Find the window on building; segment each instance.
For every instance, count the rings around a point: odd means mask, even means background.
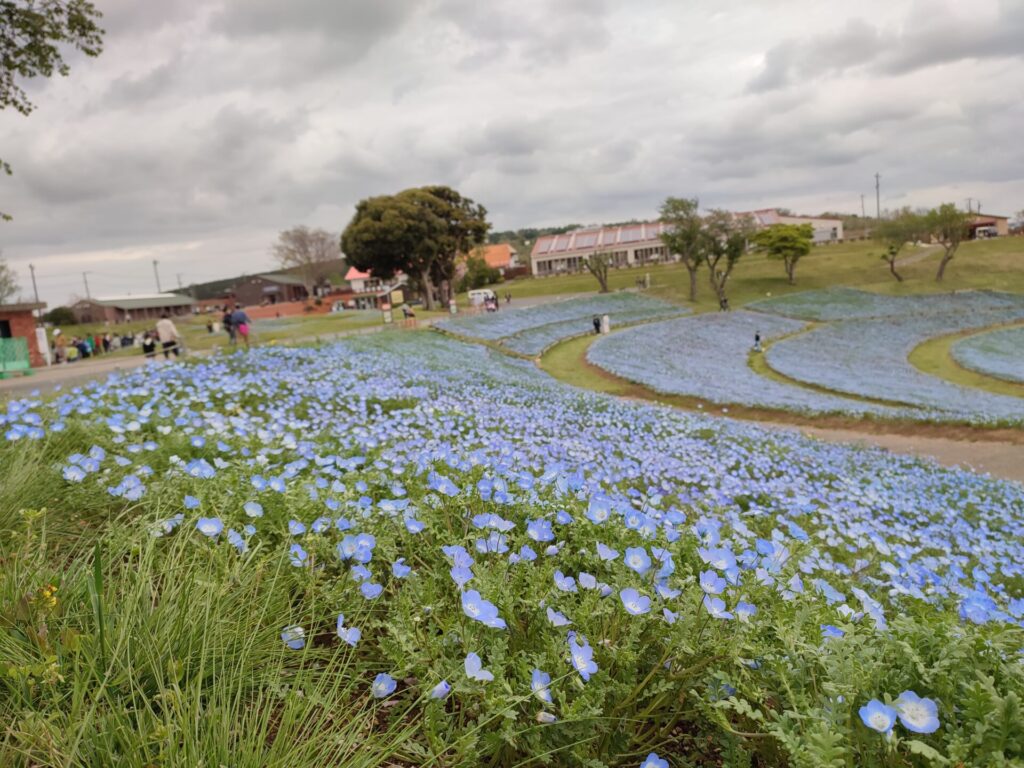
[[[12,334],[10,322],[7,320],[0,320],[0,338],[11,338]]]

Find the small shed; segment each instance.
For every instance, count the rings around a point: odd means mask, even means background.
[[[26,371],[31,367],[38,367],[47,364],[43,352],[39,347],[36,331],[35,311],[45,309],[46,303],[23,303],[19,304],[0,305],[0,377],[14,371]]]

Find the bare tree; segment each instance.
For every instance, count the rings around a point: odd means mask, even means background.
[[[939,208],[930,210],[926,216],[926,220],[929,233],[943,248],[943,255],[936,276],[936,281],[941,283],[947,265],[953,258],[961,243],[968,236],[968,225],[972,217],[970,213],[963,212],[957,209],[954,203],[943,203]]]
[[[272,247],[274,256],[283,268],[298,270],[306,289],[308,296],[312,297],[315,284],[324,276],[326,263],[341,257],[338,238],[322,229],[311,229],[305,226],[297,226],[279,233],[278,240]]]
[[[14,296],[18,293],[19,288],[16,276],[14,272],[1,255],[0,258],[0,305],[5,304]]]
[[[600,293],[609,293],[608,280],[608,274],[613,258],[610,252],[602,252],[596,251],[588,255],[584,263],[584,265],[591,275],[595,277],[599,283],[600,287]]]

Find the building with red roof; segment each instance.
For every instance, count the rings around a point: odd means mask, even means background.
[[[583,228],[562,234],[539,236],[535,242],[531,254],[531,270],[533,275],[547,275],[581,270],[589,255],[599,252],[611,253],[613,266],[620,267],[650,264],[676,259],[669,252],[659,236],[666,231],[666,225],[659,221],[648,221],[612,226]]]

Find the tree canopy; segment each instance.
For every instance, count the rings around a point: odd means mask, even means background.
[[[812,225],[808,224],[776,224],[758,231],[753,237],[753,242],[771,258],[783,260],[789,284],[795,284],[795,269],[799,260],[810,252],[813,241],[814,233]]]
[[[18,293],[18,282],[14,272],[1,255],[0,257],[0,304],[6,304],[12,297]]]
[[[711,284],[722,307],[727,307],[726,287],[734,267],[746,251],[755,228],[752,218],[747,215],[737,216],[726,210],[712,209],[705,218],[699,240],[699,247],[703,254],[702,260],[708,264]]]
[[[702,220],[698,212],[699,203],[697,198],[682,198],[668,197],[659,210],[660,219],[668,225],[667,229],[660,237],[670,254],[677,254],[689,274],[689,301],[695,301],[697,289],[697,271],[704,258],[704,252],[701,247],[702,229]]]
[[[372,271],[375,276],[386,279],[403,271],[423,289],[425,304],[429,310],[435,307],[435,286],[439,287],[444,298],[450,298],[457,256],[469,252],[473,246],[484,243],[489,226],[486,221],[486,209],[448,187],[431,186],[405,190],[396,194],[369,198],[358,203],[355,214],[342,235],[341,246],[348,263],[363,271]]]
[[[931,209],[925,216],[925,221],[928,233],[943,249],[943,254],[936,276],[936,281],[942,281],[947,264],[952,260],[961,243],[968,235],[968,225],[972,218],[971,213],[961,211],[952,203],[944,203],[937,208]]]
[[[878,222],[872,232],[874,240],[884,247],[884,251],[880,258],[888,263],[890,271],[897,281],[902,282],[903,278],[896,270],[896,261],[907,242],[915,242],[927,237],[927,225],[924,216],[907,207]]]

